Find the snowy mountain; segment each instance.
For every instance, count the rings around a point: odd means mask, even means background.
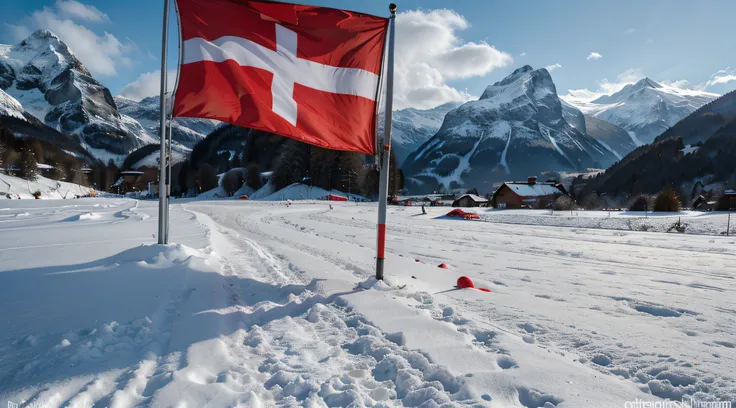
[[[120,112],[138,121],[152,139],[158,139],[159,135],[160,109],[160,97],[157,96],[145,98],[139,102],[120,96],[115,96],[114,99]],[[221,122],[207,119],[187,118],[175,118],[172,127],[172,137],[174,141],[191,149],[197,143],[203,139],[217,127]]]
[[[563,100],[561,100],[563,118],[572,126],[578,130],[594,138],[610,152],[616,156],[619,160],[635,149],[637,146],[632,140],[627,131],[620,127],[605,121],[588,115],[584,115],[579,109]]]
[[[524,66],[503,80],[487,87],[479,100],[468,102],[447,113],[439,132],[408,157],[403,167],[404,171],[409,177],[410,188],[429,191],[441,186],[446,188],[471,187],[488,190],[495,181],[524,178],[549,170],[577,171],[590,167],[606,167],[616,160],[616,156],[594,139],[569,124],[563,116],[563,110],[551,77],[546,69],[533,70],[530,66]]]
[[[85,148],[99,158],[119,157],[144,144],[154,142],[137,121],[119,112],[110,91],[93,78],[87,69],[74,55],[68,46],[52,33],[45,30],[38,30],[17,45],[0,45],[0,88],[20,103],[28,113],[43,121],[47,125],[62,133],[78,136]]]
[[[75,135],[63,134],[45,124],[32,115],[25,111],[22,105],[14,98],[0,88],[0,125],[10,129],[17,138],[33,138],[56,145],[73,156],[87,160],[93,160],[92,156],[88,153],[82,145],[79,137]]]
[[[681,89],[661,84],[645,77],[637,83],[627,85],[619,91],[611,95],[605,95],[591,101],[586,101],[567,96],[563,97],[567,102],[575,106],[586,114],[619,126],[629,132],[631,139],[637,146],[653,142],[655,138],[679,121],[700,107],[719,96],[711,93],[687,89]]]
[[[412,108],[393,111],[392,122],[392,149],[397,159],[398,164],[401,165],[408,155],[414,151],[436,133],[439,129],[447,113],[461,105],[461,102],[450,102],[431,109],[424,110]],[[379,134],[382,134],[384,119],[383,113],[379,115]]]

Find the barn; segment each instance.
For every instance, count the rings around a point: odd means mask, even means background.
[[[453,201],[452,207],[484,207],[489,205],[490,201],[487,199],[474,194],[466,194]]]
[[[504,182],[496,191],[493,195],[491,202],[495,208],[530,208],[534,209],[547,208],[561,195],[568,195],[565,189],[561,184],[554,182],[537,182],[537,177],[529,177],[526,182]]]

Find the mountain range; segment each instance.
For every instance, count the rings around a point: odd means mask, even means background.
[[[666,186],[670,186],[686,198],[694,198],[692,187],[698,182],[712,189],[722,189],[736,186],[736,105],[736,90],[723,96],[707,104],[680,121],[657,138],[654,143],[640,147],[602,174],[587,183],[586,190],[617,196],[633,196],[644,193],[649,194],[656,193]]]
[[[394,111],[392,151],[407,176],[407,184],[411,189],[424,191],[476,187],[482,190],[502,180],[521,179],[547,171],[581,172],[591,168],[606,168],[619,161],[630,161],[628,155],[640,145],[680,136],[686,146],[708,141],[725,127],[730,128],[736,107],[731,98],[715,100],[719,95],[664,85],[646,78],[615,93],[588,101],[559,96],[548,70],[523,66],[502,80],[486,88],[479,99],[463,103],[454,102],[423,110],[412,108]],[[159,96],[136,101],[119,96],[113,97],[110,91],[95,79],[67,45],[51,32],[40,29],[16,45],[0,45],[0,123],[21,137],[36,138],[56,145],[74,156],[91,160],[122,162],[131,152],[159,141]],[[204,119],[176,118],[171,125],[175,148],[180,158],[188,156],[193,148],[209,134],[222,127],[219,122]],[[155,163],[155,154],[146,150],[143,161]],[[382,114],[379,118],[379,130],[384,125]],[[258,163],[258,157],[248,159]]]
[[[609,122],[622,128],[628,132],[634,144],[639,146],[653,142],[655,138],[700,107],[717,98],[717,94],[688,89],[681,89],[656,82],[648,78],[644,78],[633,84],[628,84],[616,93],[601,96],[591,101],[580,100],[569,95],[561,97],[567,102],[576,107],[586,115]]]
[[[431,109],[420,110],[422,109],[408,108],[394,111],[392,117],[392,150],[397,159],[397,163],[401,165],[409,154],[415,150],[435,134],[440,127],[447,113],[461,105],[461,102],[449,102]],[[379,117],[379,134],[383,133],[384,116],[382,113]]]
[[[114,99],[120,112],[138,121],[151,138],[158,139],[159,135],[160,113],[160,97],[156,96],[145,98],[140,101],[136,101],[120,96],[115,96]],[[222,123],[220,122],[208,119],[188,118],[175,118],[172,122],[172,140],[177,143],[189,149],[193,148],[196,144],[202,140],[217,127]]]

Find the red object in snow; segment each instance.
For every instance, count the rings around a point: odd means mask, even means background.
[[[474,219],[480,219],[479,215],[475,213],[471,212],[466,212],[461,209],[457,208],[459,209],[454,209],[448,213],[447,212],[446,216],[453,217],[459,217],[467,220]]]
[[[174,99],[173,116],[215,119],[240,126],[267,131],[327,149],[359,152],[374,155],[376,151],[376,132],[377,98],[389,19],[361,13],[329,8],[269,1],[245,0],[176,0],[182,37],[180,77]]]
[[[443,264],[438,265],[438,267],[444,269],[448,269],[448,267],[445,263],[441,263]]]
[[[453,217],[461,217],[467,214],[466,212],[465,212],[461,209],[453,209],[453,210],[446,214],[446,216]]]
[[[247,200],[249,199],[248,195],[242,195],[238,197],[238,199],[243,200]]]
[[[475,287],[471,279],[465,276],[461,276],[458,280],[457,282],[457,286],[462,289],[469,288],[475,288]]]
[[[471,279],[465,276],[460,276],[462,277],[458,278],[457,285],[460,289],[463,289],[470,288],[489,293],[491,292],[491,290],[486,288],[476,288],[473,283]]]
[[[328,201],[348,201],[347,197],[331,194],[330,193],[327,197]]]
[[[415,262],[422,263],[424,263],[419,259],[415,259]]]

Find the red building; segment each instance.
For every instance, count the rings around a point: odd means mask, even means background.
[[[560,195],[567,195],[565,188],[559,183],[550,182],[538,183],[536,177],[529,177],[527,182],[505,182],[497,189],[492,198],[492,203],[495,208],[529,208],[533,209],[548,208]]]

